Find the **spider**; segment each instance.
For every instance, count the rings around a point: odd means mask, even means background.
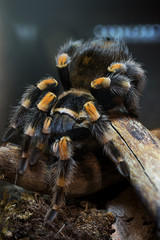
[[[74,153],[84,145],[86,141],[90,141],[91,137],[97,140],[104,149],[104,153],[116,163],[120,172],[126,176],[125,168],[120,158],[121,153],[116,149],[109,135],[110,122],[108,116],[111,110],[117,109],[138,118],[139,106],[139,101],[145,82],[145,72],[140,65],[134,61],[127,47],[123,41],[104,39],[94,39],[86,41],[81,40],[77,41],[69,41],[60,49],[56,58],[56,65],[64,91],[59,94],[58,89],[58,83],[53,77],[48,77],[39,81],[35,85],[31,85],[25,92],[22,97],[11,118],[9,127],[3,137],[3,141],[8,141],[18,130],[23,129],[24,135],[22,146],[22,157],[18,168],[19,174],[23,174],[28,165],[33,166],[37,163],[41,156],[42,152],[46,149],[53,160],[53,168],[51,169],[53,194],[50,209],[47,213],[45,219],[50,221],[54,220],[57,215],[58,211],[64,204],[66,193],[75,173],[77,163],[74,159]]]

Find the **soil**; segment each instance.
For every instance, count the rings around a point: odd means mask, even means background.
[[[0,203],[0,227],[1,231],[0,235],[0,239],[7,239],[18,240],[16,239],[30,240],[34,239],[35,240],[48,240],[52,239],[59,240],[77,240],[91,240],[104,239],[111,240],[112,238],[111,236],[114,231],[112,225],[115,221],[115,216],[111,213],[107,213],[106,210],[98,210],[95,205],[95,204],[77,199],[68,200],[66,206],[60,210],[58,216],[54,222],[49,222],[44,220],[44,216],[49,208],[49,202],[47,196],[43,197],[39,195],[35,194],[22,193],[20,199],[13,199],[8,202],[9,196],[5,193]]]

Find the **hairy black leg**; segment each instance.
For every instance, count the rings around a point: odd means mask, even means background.
[[[82,44],[82,42],[80,41],[69,41],[68,43],[64,45],[65,46],[61,48],[57,56],[56,57],[56,64],[60,79],[65,91],[69,90],[72,86],[70,81],[69,70],[69,66],[71,61],[74,56],[74,55]]]
[[[96,137],[97,140],[103,147],[105,154],[116,164],[119,171],[124,177],[128,176],[128,171],[126,166],[121,157],[121,153],[119,151],[115,146],[113,141],[110,137],[110,136],[109,132],[111,127],[107,116],[100,113],[100,111],[98,111],[93,102],[90,101],[85,104],[84,103],[84,108],[88,115],[89,120],[91,125],[91,130],[92,134]]]
[[[137,117],[138,115],[140,94],[143,89],[145,81],[145,73],[144,71],[139,64],[135,63],[132,59],[127,61],[116,63],[112,63],[108,68],[108,72],[106,77],[97,78],[91,82],[91,92],[98,102],[102,105],[105,110],[117,106],[121,106],[123,105],[125,107],[129,114]],[[107,105],[108,100],[110,102],[110,106]]]
[[[23,174],[26,169],[28,162],[30,146],[32,138],[36,136],[40,137],[42,133],[46,134],[47,132],[49,133],[51,127],[51,123],[50,119],[46,118],[48,113],[53,106],[57,100],[57,98],[55,94],[51,92],[48,92],[37,104],[37,105],[36,109],[33,109],[33,113],[31,113],[31,115],[29,119],[29,123],[26,127],[24,131],[25,136],[24,139],[22,150],[22,158],[19,165],[19,174]],[[38,157],[37,155],[40,151],[42,146],[45,141],[42,141],[42,143],[40,139],[38,145],[37,143],[37,148],[34,153],[31,154],[31,159],[30,161],[32,166],[37,161],[36,157]],[[41,130],[42,128],[42,132],[41,134]]]
[[[130,114],[136,116],[138,115],[139,103],[139,92],[132,85],[130,79],[129,79],[125,76],[123,76],[119,74],[115,75],[113,75],[109,77],[105,78],[106,77],[96,79],[90,83],[92,88],[91,92],[96,99],[99,104],[105,109],[103,110],[107,110],[111,108],[119,106],[120,107],[124,106],[128,112]],[[108,105],[108,101],[109,103],[111,105]]]
[[[145,76],[145,72],[142,68],[140,64],[137,63],[132,60],[129,60],[122,63],[113,63],[108,67],[108,71],[115,74],[115,78],[117,76],[127,77],[129,79],[130,83],[130,87],[124,97],[124,105],[130,114],[134,116],[138,116],[139,110],[139,101],[141,93],[144,87],[146,78]]]
[[[68,90],[72,87],[71,86],[69,75],[69,72],[68,65],[70,61],[70,58],[68,54],[64,53],[62,54],[57,56],[56,64],[60,79],[64,88],[64,90]]]
[[[72,157],[73,154],[73,150],[71,140],[68,136],[63,136],[60,140],[56,140],[53,144],[51,148],[53,154],[57,156],[58,158],[56,169],[53,173],[54,177],[54,182],[52,183],[53,189],[53,197],[52,199],[51,208],[47,213],[45,217],[46,220],[53,221],[57,215],[58,210],[64,203],[65,197],[66,191],[67,193],[67,188],[71,181],[72,181],[75,170],[75,166],[76,166],[75,162]]]
[[[16,130],[24,126],[30,108],[31,108],[35,107],[37,100],[43,93],[43,92],[50,91],[55,91],[56,89],[57,84],[58,84],[56,80],[52,78],[47,78],[38,82],[35,86],[33,85],[30,86],[23,95],[19,105],[14,110],[14,112],[10,120],[10,123],[9,127],[5,133],[3,137],[3,141],[5,142],[9,140],[16,132]]]
[[[130,80],[132,85],[140,92],[142,92],[143,89],[145,84],[146,79],[145,72],[139,63],[137,63],[130,59],[126,61],[117,63],[113,63],[108,67],[108,71],[115,74],[119,73],[119,74],[127,76]]]
[[[91,84],[91,92],[97,101],[103,108],[106,111],[110,109],[118,106],[121,107],[123,106],[124,108],[124,100],[126,95],[131,87],[131,85],[130,81],[127,77],[119,75],[113,76],[115,75],[111,75],[108,77],[104,77],[98,78],[92,81]]]
[[[26,169],[28,164],[29,152],[31,142],[33,137],[34,137],[37,127],[39,123],[39,119],[42,118],[44,118],[43,113],[38,111],[38,112],[35,113],[31,122],[25,129],[24,132],[25,135],[24,138],[22,145],[22,158],[19,164],[19,166],[18,170],[20,174],[23,174]]]
[[[131,87],[127,93],[124,98],[124,105],[130,115],[137,118],[139,114],[139,112],[140,106],[139,108],[140,95],[138,91],[134,88]]]
[[[51,116],[47,116],[44,121],[42,129],[42,132],[40,128],[40,130],[38,136],[39,134],[38,140],[36,144],[36,147],[33,148],[29,157],[29,162],[30,166],[34,166],[38,161],[41,155],[41,154],[43,151],[47,142],[49,134],[51,133],[51,126],[53,122],[53,120]]]

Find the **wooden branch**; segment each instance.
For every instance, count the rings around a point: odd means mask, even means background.
[[[112,125],[111,134],[110,136],[114,139],[114,143],[117,149],[118,148],[122,155],[122,160],[124,161],[129,174],[129,180],[137,194],[148,210],[156,224],[159,232],[160,228],[160,168],[160,141],[148,130],[139,122],[134,119],[129,118],[125,117],[120,117],[117,119],[113,119],[111,125]]]
[[[121,160],[123,160],[129,175],[129,180],[135,191],[151,214],[151,215],[156,223],[158,228],[160,228],[160,176],[159,172],[160,166],[160,142],[154,135],[141,124],[137,120],[125,117],[120,117],[111,119],[111,126],[109,131],[109,135],[113,140],[115,146],[121,152],[122,156]],[[0,159],[1,179],[14,183],[30,190],[45,193],[50,193],[50,166],[47,162],[45,157],[41,160],[37,166],[28,168],[23,176],[17,175],[17,168],[20,157],[20,148],[14,145],[8,144],[0,148]],[[78,196],[88,194],[97,191],[122,179],[116,172],[112,164],[108,161],[102,167],[100,164],[98,159],[90,152],[80,160],[78,165],[77,174],[69,190],[70,196]]]
[[[51,179],[50,171],[51,165],[47,163],[47,158],[44,154],[41,159],[36,166],[32,167],[28,167],[24,175],[19,175],[17,172],[18,165],[21,158],[21,148],[17,145],[11,143],[7,143],[7,144],[0,147],[0,170],[1,168],[0,180],[4,180],[22,187],[28,190],[34,191],[45,194],[51,194],[51,189],[50,185]],[[115,167],[109,160],[104,163],[100,163],[96,156],[90,152],[86,155],[84,154],[80,160],[76,159],[79,163],[77,167],[77,174],[74,179],[70,186],[69,190],[69,194],[71,197],[76,196],[82,196],[96,192],[106,187],[119,182],[123,180],[122,176],[115,171]],[[103,164],[103,166],[100,165]]]

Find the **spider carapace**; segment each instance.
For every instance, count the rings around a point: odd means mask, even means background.
[[[102,39],[100,40],[95,39],[88,41],[70,41],[61,48],[56,58],[56,64],[61,82],[65,91],[59,94],[56,87],[58,83],[54,78],[50,77],[41,80],[35,85],[30,86],[26,91],[22,97],[19,106],[15,109],[10,121],[10,125],[3,138],[4,141],[8,141],[19,129],[23,129],[24,135],[22,146],[22,158],[19,164],[19,174],[23,174],[29,164],[31,166],[35,165],[46,147],[51,157],[56,162],[51,170],[54,174],[52,181],[53,194],[50,211],[46,214],[46,219],[51,221],[56,217],[58,210],[63,205],[68,187],[73,178],[76,168],[76,163],[74,159],[74,152],[85,143],[84,139],[92,136],[100,143],[104,150],[104,153],[117,163],[122,174],[123,162],[118,162],[120,153],[115,148],[113,143],[108,134],[110,126],[108,115],[109,111],[113,109],[119,109],[126,112],[131,115],[137,117],[139,108],[139,100],[145,81],[145,74],[140,64],[136,63],[132,58],[127,47],[122,41]]]

